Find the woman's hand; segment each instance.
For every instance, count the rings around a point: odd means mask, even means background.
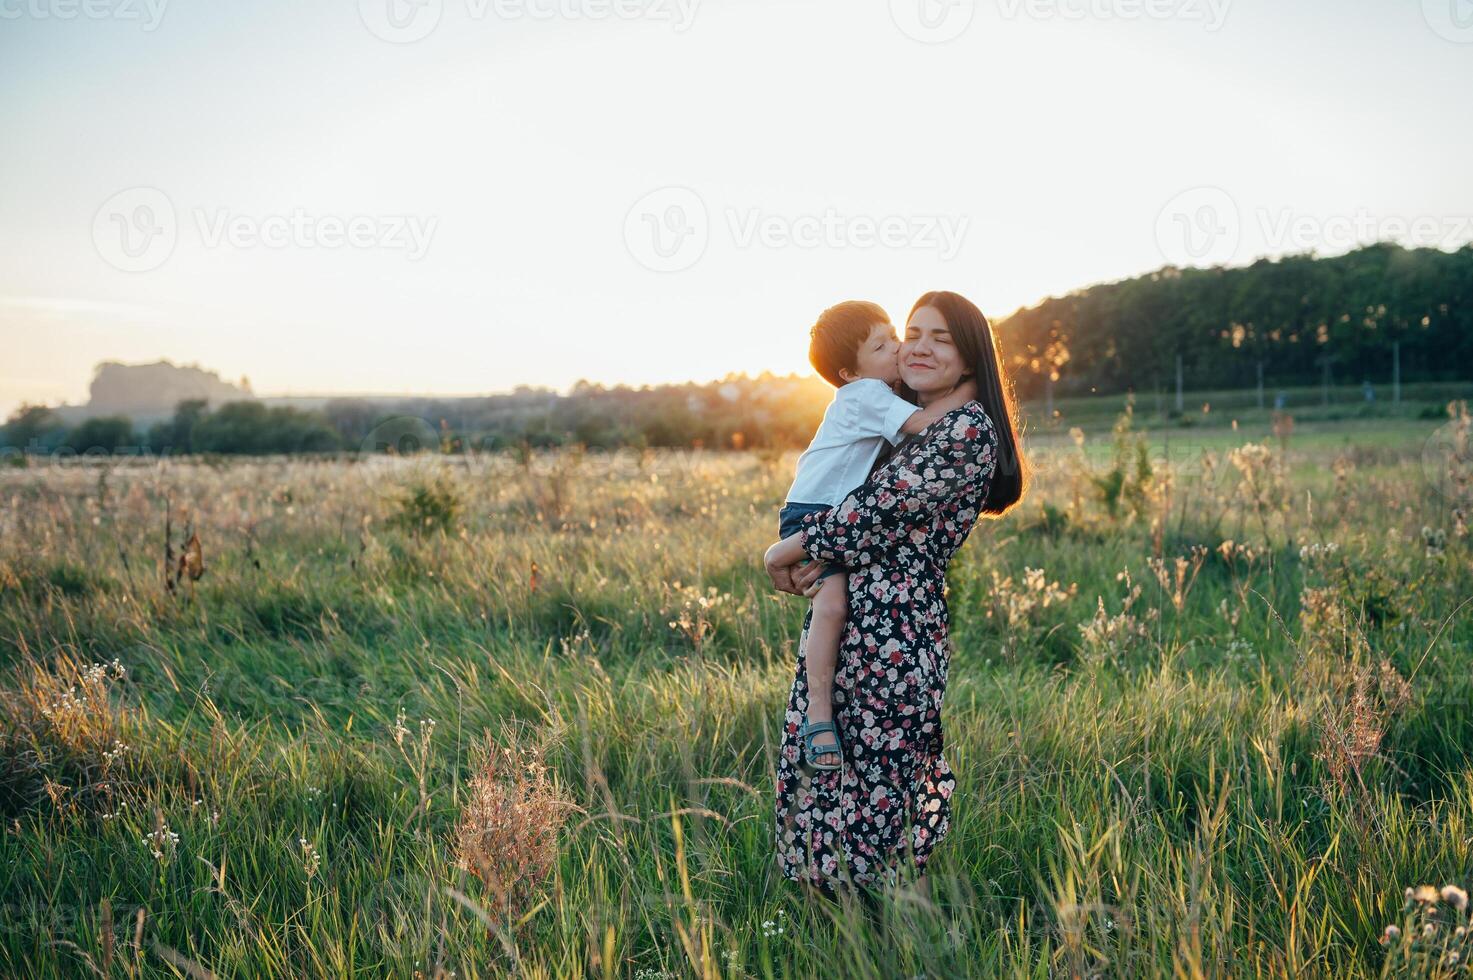
[[[798,593],[808,598],[812,598],[818,591],[820,586],[819,577],[827,567],[825,563],[814,561],[808,563],[789,570],[791,579]]]
[[[798,533],[790,536],[769,547],[764,555],[764,566],[776,590],[796,595],[809,595],[816,590],[814,584],[825,566],[820,563],[803,564],[807,558],[801,543],[802,535]]]

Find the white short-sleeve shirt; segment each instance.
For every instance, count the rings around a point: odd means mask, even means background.
[[[837,505],[856,487],[864,482],[885,442],[898,443],[904,422],[920,407],[899,397],[882,380],[865,378],[838,387],[811,442],[797,462],[795,479],[787,494],[786,502]]]

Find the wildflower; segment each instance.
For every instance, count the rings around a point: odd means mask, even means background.
[[[1468,900],[1466,891],[1452,884],[1446,884],[1441,890],[1441,899],[1459,910],[1466,908]]]
[[[154,831],[141,838],[141,842],[147,847],[154,858],[161,861],[173,856],[179,842],[179,835],[170,831],[165,823]]]
[[[1421,885],[1414,890],[1408,889],[1409,894],[1408,897],[1430,905],[1434,905],[1438,903],[1442,895],[1436,887],[1429,885]]]
[[[304,869],[308,878],[312,878],[320,868],[321,860],[321,853],[306,838],[299,838],[299,845],[301,849]]]
[[[1382,939],[1383,944],[1395,941],[1400,938],[1400,929],[1395,925],[1387,925],[1384,931]]]
[[[1302,546],[1299,551],[1300,562],[1308,563],[1323,558],[1327,558],[1335,554],[1338,549],[1338,544],[1334,542],[1314,543]]]

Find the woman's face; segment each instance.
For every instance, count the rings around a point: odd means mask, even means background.
[[[966,367],[953,341],[946,321],[936,307],[926,306],[914,311],[907,323],[904,338],[899,349],[899,372],[902,381],[917,393],[923,404],[952,390],[961,380]]]

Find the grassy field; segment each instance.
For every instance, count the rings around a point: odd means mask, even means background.
[[[1041,431],[1031,443],[1039,478],[1025,505],[1004,521],[979,525],[949,571],[955,650],[944,714],[949,758],[959,777],[952,830],[933,861],[931,904],[896,895],[876,923],[855,911],[807,905],[776,873],[771,848],[773,746],[793,671],[802,602],[770,592],[760,568],[795,456],[696,453],[542,454],[395,460],[33,465],[0,476],[0,976],[906,977],[1454,975],[1467,957],[1463,888],[1473,885],[1473,573],[1469,541],[1468,420],[1389,418],[1309,421],[1275,436],[1264,418],[1205,431]]]

